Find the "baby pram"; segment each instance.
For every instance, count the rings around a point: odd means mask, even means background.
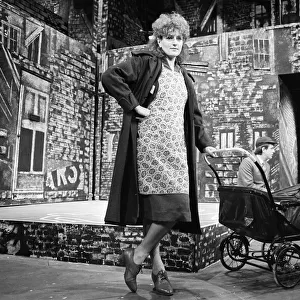
[[[215,158],[204,153],[204,159],[213,172],[217,180],[218,186],[218,192],[220,200],[219,209],[219,222],[232,230],[231,234],[221,241],[220,247],[221,255],[221,262],[226,269],[233,271],[239,270],[246,264],[272,271],[277,284],[285,288],[290,288],[295,286],[300,280],[300,248],[296,241],[300,241],[300,206],[299,193],[300,185],[294,186],[277,192],[272,194],[264,172],[262,168],[254,156],[247,151],[241,148],[217,149]],[[260,171],[265,182],[267,192],[261,191],[253,188],[243,187],[235,185],[223,185],[221,179],[222,175],[226,174],[227,168],[223,166],[229,162],[228,157],[237,157],[241,157],[249,156],[254,162]],[[250,242],[252,245],[253,240],[261,244],[261,250],[254,250],[250,249]],[[217,159],[219,161],[212,166],[213,159]],[[223,163],[220,163],[220,158],[223,158]]]

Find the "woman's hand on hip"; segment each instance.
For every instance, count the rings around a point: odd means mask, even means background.
[[[135,112],[139,115],[136,117],[141,119],[143,119],[141,118],[148,117],[150,114],[150,110],[147,108],[143,107],[139,105],[135,107]]]

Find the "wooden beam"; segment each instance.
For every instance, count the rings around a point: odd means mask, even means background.
[[[212,13],[214,8],[215,8],[217,1],[218,0],[213,0],[203,19],[200,25],[201,31],[203,30],[210,17]]]

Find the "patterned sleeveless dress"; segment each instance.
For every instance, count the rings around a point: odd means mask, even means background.
[[[187,99],[187,91],[184,78],[181,72],[174,71],[163,65],[161,74],[158,81],[159,85],[157,96],[149,106],[150,111],[150,115],[146,118],[139,122],[138,129],[137,152],[138,181],[139,191],[145,218],[154,221],[184,221],[188,222],[191,221],[191,216],[189,204],[189,182],[186,146],[184,132],[184,110]]]

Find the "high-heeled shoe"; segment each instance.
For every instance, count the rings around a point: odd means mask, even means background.
[[[167,272],[163,270],[160,270],[157,275],[153,274],[153,271],[151,275],[154,285],[154,286],[153,290],[157,293],[164,295],[169,296],[173,295],[174,291],[172,286],[168,278]]]
[[[122,255],[121,256],[120,261],[123,262],[126,268],[124,274],[124,279],[126,284],[131,291],[135,293],[137,291],[137,287],[136,278],[142,267],[142,265],[138,265],[134,263],[133,258],[134,254],[134,250],[133,248],[129,248],[124,250]]]

